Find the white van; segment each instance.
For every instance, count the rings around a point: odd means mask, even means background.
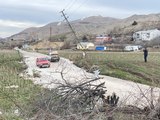
[[[138,51],[139,50],[139,46],[128,45],[126,46],[125,46],[124,50],[127,51]]]

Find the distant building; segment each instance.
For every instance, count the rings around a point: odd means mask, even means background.
[[[152,29],[154,30],[139,31],[134,33],[133,36],[133,40],[137,41],[141,41],[139,40],[144,41],[149,41],[154,39],[158,37],[160,37],[160,30],[156,29]]]
[[[103,45],[104,44],[112,41],[112,37],[111,37],[107,35],[100,35],[96,37],[95,44],[99,45]]]
[[[77,49],[82,50],[94,50],[95,49],[95,45],[93,43],[89,42],[81,42],[77,44]]]
[[[126,45],[124,49],[126,51],[137,51],[141,49],[141,46],[137,45]]]
[[[25,44],[23,45],[22,46],[23,49],[28,49],[29,47],[29,45],[27,44]]]

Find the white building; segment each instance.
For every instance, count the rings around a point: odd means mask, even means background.
[[[27,44],[25,44],[23,45],[22,46],[23,49],[28,49],[29,47],[29,45]]]
[[[81,42],[77,44],[77,49],[84,50],[94,50],[95,49],[95,45],[93,43],[89,42]]]
[[[154,30],[141,31],[135,32],[133,35],[133,40],[137,41],[140,40],[145,41],[149,41],[154,39],[158,37],[160,37],[160,30],[156,29],[152,29]]]
[[[138,51],[140,48],[140,46],[136,45],[129,45],[125,46],[124,50],[127,51]]]

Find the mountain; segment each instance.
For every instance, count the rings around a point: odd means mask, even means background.
[[[123,31],[120,31],[124,34],[132,33],[136,31],[142,30],[146,30],[151,29],[160,28],[160,14],[151,14],[147,15],[134,15],[124,19],[119,23],[118,22],[119,26],[116,26],[120,28],[118,29],[123,29]],[[137,25],[132,25],[135,20],[137,23]]]
[[[27,40],[36,39],[42,40],[43,39],[48,39],[51,33],[52,36],[59,34],[71,33],[71,29],[69,28],[67,23],[65,22],[57,23],[59,22],[52,22],[54,23],[50,23],[42,27],[37,28],[35,27],[30,28],[26,29],[23,31],[17,34],[11,36],[7,39],[23,39]],[[79,19],[80,20],[71,21],[71,25],[72,25],[74,30],[75,30],[77,34],[86,34],[84,33],[92,34],[90,33],[95,34],[100,33],[105,31],[106,27],[104,26],[112,26],[110,25],[120,20],[118,19],[113,18],[98,16],[91,16],[93,17],[84,18],[83,20]]]
[[[76,35],[79,37],[87,34],[90,35],[105,34],[103,33],[110,34],[117,36],[121,36],[122,34],[127,35],[132,35],[134,31],[149,29],[160,28],[160,14],[150,14],[148,15],[133,15],[127,18],[123,19],[119,19],[107,17],[97,16],[93,16],[82,19],[74,20],[76,21],[71,21],[70,23],[75,31]],[[52,22],[54,23],[50,23],[42,27],[34,27],[26,29],[23,31],[12,36],[7,38],[7,39],[11,40],[20,40],[31,41],[44,40],[48,40],[50,36],[62,35],[66,35],[68,37],[67,38],[71,39],[71,35],[73,40],[73,35],[67,23],[65,22],[57,23],[59,22]],[[138,25],[132,25],[135,20],[137,24]]]

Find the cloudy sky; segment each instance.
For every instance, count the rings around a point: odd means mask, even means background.
[[[7,37],[14,34],[19,32],[29,27],[37,27],[42,26],[51,22],[63,21],[63,17],[61,17],[61,13],[59,12],[65,9],[65,13],[69,16],[69,20],[81,19],[82,18],[89,16],[101,15],[106,17],[125,18],[130,16],[134,14],[143,14],[160,13],[160,0],[0,0],[0,37]]]

